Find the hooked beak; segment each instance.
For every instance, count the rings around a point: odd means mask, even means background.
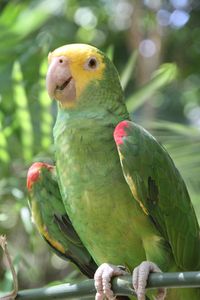
[[[48,93],[50,97],[50,98],[55,99],[61,102],[62,105],[73,103],[76,97],[76,92],[75,81],[72,76],[70,69],[69,62],[66,57],[62,56],[56,56],[51,58],[51,61],[48,70],[46,78],[46,84]]]

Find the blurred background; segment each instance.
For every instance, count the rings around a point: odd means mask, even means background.
[[[121,77],[131,117],[150,131],[163,143],[170,153],[186,182],[199,219],[200,217],[200,75],[200,2],[196,0],[145,0],[141,1],[127,0],[62,0],[58,1],[38,0],[0,0],[0,7],[0,234],[6,234],[8,238],[8,246],[18,273],[20,289],[42,286],[51,282],[67,281],[81,278],[79,273],[71,264],[64,262],[49,251],[48,247],[38,234],[31,220],[27,202],[26,181],[26,171],[33,161],[53,162],[54,158],[54,151],[52,143],[52,129],[56,115],[56,104],[49,99],[45,89],[45,76],[47,68],[47,56],[48,52],[64,44],[77,42],[95,45],[112,57]],[[12,288],[12,279],[1,250],[0,257],[0,291],[6,291]]]

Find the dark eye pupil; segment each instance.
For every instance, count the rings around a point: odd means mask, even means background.
[[[95,68],[96,66],[96,61],[93,57],[91,60],[90,58],[88,65],[90,66],[88,67]]]

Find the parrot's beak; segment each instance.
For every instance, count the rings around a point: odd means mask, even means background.
[[[50,98],[55,99],[59,101],[64,105],[74,101],[76,97],[76,91],[75,82],[72,76],[70,71],[70,67],[68,59],[64,56],[54,56],[56,57],[52,57],[50,63],[47,74],[46,81],[47,90],[50,97]]]

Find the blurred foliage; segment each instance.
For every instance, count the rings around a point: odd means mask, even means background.
[[[197,213],[200,220],[199,196],[200,192],[200,137],[199,133],[200,119],[200,79],[199,75],[200,65],[200,5],[198,0],[172,0],[168,1],[152,0],[137,1],[131,0],[62,0],[58,1],[38,0],[1,0],[0,5],[0,167],[0,233],[8,234],[9,248],[18,271],[20,288],[37,287],[53,281],[81,277],[71,264],[62,261],[50,252],[46,245],[40,238],[31,222],[30,215],[27,205],[26,182],[26,172],[31,163],[39,160],[49,162],[54,160],[52,140],[52,129],[56,114],[56,104],[50,101],[45,90],[45,75],[47,68],[47,53],[60,45],[76,42],[90,43],[106,51],[113,60],[121,75],[122,84],[126,88],[125,93],[128,107],[131,112],[131,117],[151,131],[166,146],[187,183]],[[11,274],[6,271],[6,263],[0,255],[0,291],[8,291],[11,287]],[[159,69],[160,64],[173,62],[177,64],[164,64]],[[179,75],[175,81],[178,65]],[[174,81],[166,86],[173,78]]]

